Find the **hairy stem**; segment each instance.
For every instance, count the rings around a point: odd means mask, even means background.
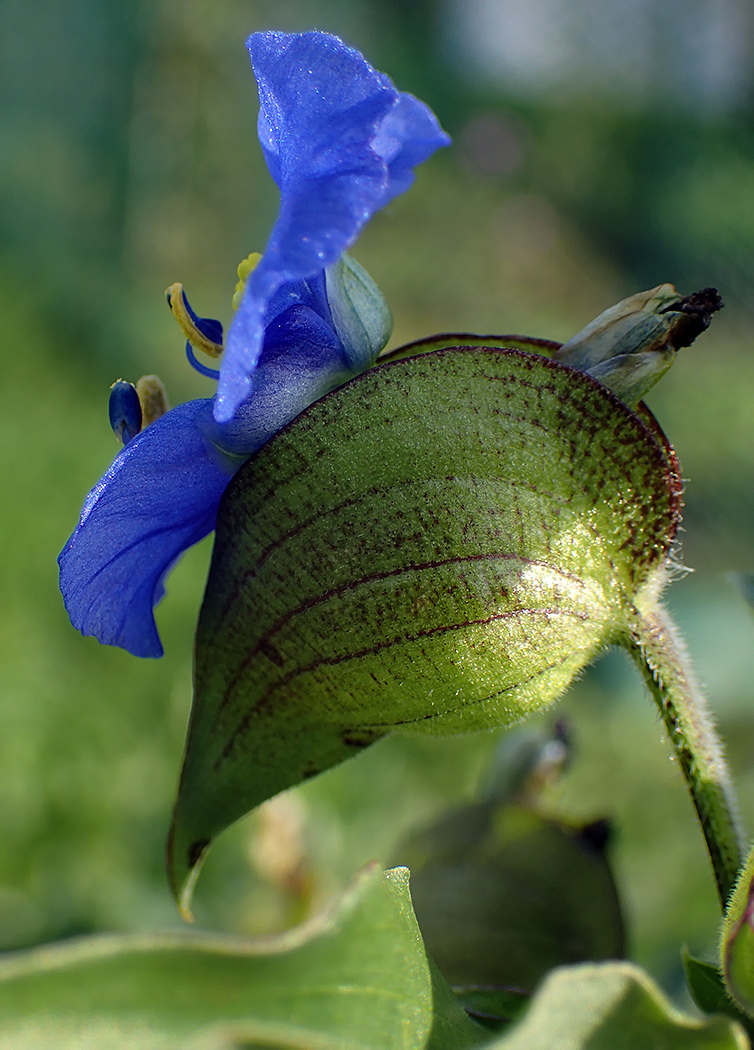
[[[715,730],[705,697],[691,665],[685,646],[668,614],[659,606],[640,616],[627,648],[638,666],[659,709],[696,809],[709,852],[723,909],[734,886],[743,858],[744,843],[738,817],[736,800],[720,741]]]

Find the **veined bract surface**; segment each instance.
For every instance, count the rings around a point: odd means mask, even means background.
[[[679,519],[680,483],[672,451],[647,413],[642,419],[590,376],[535,354],[487,347],[457,347],[384,364],[316,402],[242,467],[222,500],[210,575],[197,633],[194,708],[169,847],[170,881],[186,907],[198,859],[215,835],[262,800],[338,763],[389,732],[451,733],[512,724],[553,702],[606,644],[629,642],[642,607],[655,602]]]

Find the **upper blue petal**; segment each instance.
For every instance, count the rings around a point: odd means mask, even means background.
[[[281,192],[280,210],[264,255],[248,279],[243,299],[228,334],[214,412],[218,422],[227,422],[251,390],[252,376],[261,352],[269,302],[283,283],[311,278],[339,259],[374,213],[411,184],[414,166],[449,141],[429,109],[416,99],[398,92],[389,77],[374,70],[359,53],[331,35],[315,32],[294,35],[272,32],[254,34],[247,43],[259,88],[260,108],[258,131],[268,167]]]
[[[217,398],[180,405],[141,432],[125,447],[87,499],[79,524],[59,557],[61,588],[73,626],[107,644],[119,645],[142,657],[163,653],[152,610],[163,593],[163,577],[181,552],[214,529],[218,505],[233,469],[314,400],[372,362],[385,327],[378,310],[349,349],[353,324],[325,277],[374,212],[412,184],[415,166],[448,141],[431,112],[420,101],[397,91],[388,77],[375,71],[360,54],[330,35],[315,32],[296,35],[256,33],[248,42],[260,95],[259,136],[270,171],[281,191],[280,210],[263,257],[249,278],[224,351]],[[220,323],[198,318],[185,303],[196,326],[216,344],[223,338]]]
[[[431,110],[423,103],[410,94],[401,93],[396,104],[386,116],[381,125],[373,147],[388,164],[389,178],[386,195],[383,205],[408,189],[415,180],[414,168],[429,158],[438,147],[450,144],[450,138],[443,132]]]
[[[229,478],[208,453],[199,424],[203,416],[211,416],[211,401],[197,400],[176,407],[144,430],[122,450],[87,499],[78,525],[59,557],[61,589],[72,624],[86,635],[93,635],[103,643],[121,646],[137,656],[160,656],[163,652],[152,609],[163,594],[162,579],[176,558],[215,527],[217,508]]]

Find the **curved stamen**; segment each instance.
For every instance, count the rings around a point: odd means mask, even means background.
[[[187,340],[185,349],[187,358],[193,368],[205,377],[218,381],[220,377],[219,370],[211,368],[203,364],[196,358],[191,342]]]
[[[201,351],[211,357],[219,357],[223,350],[222,339],[222,325],[217,321],[210,319],[199,318],[191,308],[180,282],[176,282],[166,290],[166,298],[171,311],[192,347]]]

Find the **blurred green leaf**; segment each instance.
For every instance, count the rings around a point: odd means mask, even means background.
[[[492,985],[530,992],[552,967],[577,962],[621,958],[624,950],[624,926],[617,892],[603,845],[591,838],[592,825],[584,829],[567,825],[515,804],[500,808],[488,803],[464,806],[412,837],[396,852],[396,859],[412,868],[412,901],[427,948],[451,985]]]
[[[688,985],[696,1004],[706,1013],[715,1013],[720,1012],[728,1014],[738,1013],[731,1002],[718,969],[713,965],[693,957],[685,947],[682,952],[682,959]]]
[[[738,588],[746,601],[750,609],[754,612],[754,573],[749,572],[731,573],[731,578],[733,582]]]
[[[504,1025],[509,1023],[521,1014],[529,1001],[529,995],[519,990],[488,985],[469,985],[463,986],[455,985],[454,991],[459,1001],[467,1012],[478,1021],[497,1031]]]
[[[448,1050],[475,1045],[483,1031],[468,1018],[428,960],[411,909],[406,870],[382,873],[373,868],[363,873],[333,912],[280,938],[250,942],[209,933],[127,935],[92,938],[10,955],[0,963],[0,1044],[17,1048],[139,1048],[257,1046],[324,1048],[331,1050],[383,1050],[389,1048]]]
[[[446,349],[378,367],[315,403],[239,470],[221,503],[212,565],[197,633],[194,706],[169,848],[169,873],[174,893],[187,908],[200,858],[216,834],[265,798],[339,763],[389,732],[454,733],[511,724],[554,701],[607,643],[629,637],[638,594],[651,593],[678,524],[678,479],[662,438],[590,377],[537,355],[501,349]]]
[[[624,962],[609,962],[600,964],[587,964],[556,970],[545,981],[535,996],[523,1019],[502,1036],[487,1045],[492,1050],[622,1050],[749,1050],[750,1044],[741,1026],[729,1018],[715,1017],[702,1021],[682,1013],[672,1006],[652,979],[638,967]]]

